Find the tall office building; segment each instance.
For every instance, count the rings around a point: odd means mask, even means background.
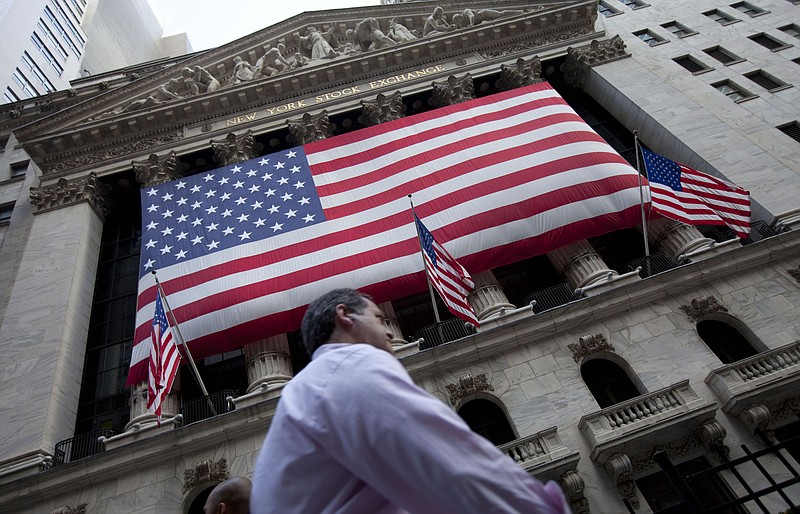
[[[0,11],[0,30],[3,34],[3,45],[0,51],[0,88],[3,92],[2,103],[11,103],[69,88],[71,80],[169,56],[176,57],[192,51],[185,34],[172,36],[162,42],[162,28],[147,0],[10,0],[5,2]]]
[[[73,89],[0,106],[0,392],[0,511],[198,513],[211,487],[230,475],[249,476],[284,386],[308,362],[298,342],[296,317],[302,306],[272,302],[273,286],[290,283],[297,299],[325,292],[311,281],[332,267],[328,250],[306,257],[302,229],[270,239],[296,257],[287,268],[217,248],[227,234],[243,240],[268,218],[267,191],[254,184],[235,196],[221,191],[269,163],[276,168],[258,179],[295,184],[289,167],[276,165],[297,145],[327,146],[335,136],[357,143],[401,118],[418,120],[514,96],[514,91],[544,91],[544,80],[626,161],[635,166],[634,132],[649,149],[750,191],[753,231],[742,240],[720,226],[691,226],[652,216],[647,223],[647,256],[642,228],[606,224],[602,230],[579,230],[559,245],[475,256],[443,215],[425,220],[435,237],[466,265],[477,285],[468,298],[481,323],[476,332],[452,317],[436,325],[420,262],[404,287],[376,292],[395,337],[395,353],[417,383],[447,404],[534,477],[559,481],[576,513],[701,512],[727,503],[726,512],[781,512],[800,502],[797,482],[800,399],[800,92],[800,48],[794,46],[800,27],[796,6],[784,0],[566,1],[466,0],[456,3],[413,2],[302,14],[226,45],[185,58],[166,58],[75,81]],[[178,263],[201,242],[218,262],[212,270],[198,265],[195,282],[219,271],[200,292],[172,281],[172,263],[159,265],[171,306],[189,334],[202,322],[193,303],[232,284],[245,286],[219,296],[233,305],[192,342],[210,397],[204,397],[188,372],[182,369],[159,426],[145,408],[146,384],[125,385],[137,331],[147,329],[149,303],[137,317],[138,285],[150,265],[143,251]],[[559,218],[598,215],[593,207],[554,198],[546,186],[520,202]],[[405,200],[407,181],[383,182],[362,168],[355,187],[366,196],[394,190]],[[189,201],[168,191],[172,180],[199,181],[189,216],[163,205]],[[353,282],[392,272],[393,265],[346,258]],[[329,221],[337,221],[331,198],[353,193],[315,176]],[[582,181],[574,152],[563,152],[546,160],[545,170],[565,169]],[[452,188],[418,198],[423,211],[454,196]],[[142,225],[142,190],[153,199],[144,205],[164,218]],[[235,314],[260,311],[275,317],[230,324]],[[538,217],[516,225],[525,237],[539,234]],[[520,145],[567,144],[566,138],[531,138]],[[351,236],[400,219],[400,215],[355,229]],[[448,145],[447,157],[475,150]],[[505,209],[509,199],[496,194],[497,209]],[[475,134],[471,144],[493,151]],[[487,195],[501,185],[487,179]],[[263,335],[253,339],[250,321]]]

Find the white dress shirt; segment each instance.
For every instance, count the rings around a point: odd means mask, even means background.
[[[531,477],[516,463],[487,440],[473,432],[461,418],[441,401],[415,385],[403,366],[390,354],[365,344],[325,344],[315,352],[311,363],[285,386],[270,428],[258,457],[253,479],[251,510],[253,514],[280,513],[384,514],[409,512],[419,514],[569,513],[563,494],[555,483],[542,484]]]

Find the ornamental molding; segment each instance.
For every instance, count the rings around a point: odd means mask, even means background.
[[[87,201],[102,219],[108,211],[109,205],[108,195],[111,187],[99,181],[95,173],[91,173],[87,176],[69,181],[63,178],[58,181],[55,185],[38,187],[31,187],[30,192],[31,203],[36,209],[35,214],[82,203]]]
[[[769,408],[762,404],[751,404],[741,411],[737,417],[739,421],[747,427],[751,433],[760,439],[765,445],[770,446],[779,442],[775,437],[773,430],[770,428],[773,422],[771,413]]]
[[[74,507],[70,506],[62,506],[52,510],[50,514],[86,514],[87,510],[87,503],[83,503]]]
[[[228,134],[224,140],[212,140],[211,145],[214,152],[213,160],[221,166],[226,166],[252,159],[258,156],[263,148],[261,144],[256,142],[252,130],[247,130],[244,134],[238,135],[232,132]]]
[[[457,384],[447,384],[446,387],[450,396],[450,403],[454,406],[458,404],[464,398],[481,391],[494,391],[493,386],[489,383],[486,374],[480,374],[474,375],[470,374],[466,374],[459,378]]]
[[[434,81],[431,85],[433,90],[429,103],[436,107],[443,107],[465,102],[475,98],[474,83],[469,73],[459,78],[451,74],[445,81]]]
[[[694,298],[689,305],[680,306],[680,310],[683,311],[692,322],[696,323],[704,317],[711,313],[720,312],[727,313],[728,309],[723,305],[713,296]]]
[[[225,457],[218,460],[209,459],[199,462],[194,468],[184,470],[184,475],[183,494],[185,494],[195,487],[210,482],[221,482],[229,478],[228,466]]]
[[[362,113],[358,120],[363,126],[372,126],[402,118],[405,114],[406,108],[402,98],[401,92],[399,90],[389,95],[378,94],[375,100],[363,100],[360,102],[362,107]]]
[[[589,45],[568,48],[566,60],[562,66],[562,70],[566,82],[578,88],[582,87],[591,67],[614,61],[631,55],[626,52],[626,45],[618,34],[608,40],[592,40]]]
[[[538,56],[535,56],[526,62],[523,58],[519,58],[513,66],[501,65],[501,77],[497,84],[499,89],[506,91],[542,82],[542,67],[541,62]]]
[[[773,424],[779,423],[788,419],[800,416],[800,396],[795,396],[769,406]]]
[[[603,334],[587,335],[589,334],[579,337],[579,343],[575,344],[576,343],[569,344],[568,347],[572,354],[573,358],[576,363],[588,356],[595,353],[606,352],[615,352],[613,345],[608,342]]]
[[[108,144],[92,153],[76,156],[69,156],[66,158],[61,158],[56,162],[46,164],[43,171],[43,175],[50,175],[67,171],[76,168],[96,164],[121,156],[136,153],[156,147],[176,142],[183,139],[183,130],[179,131],[133,140],[125,144]]]
[[[617,453],[610,456],[604,464],[604,469],[614,483],[618,490],[634,509],[638,509],[640,505],[637,490],[635,484],[632,479],[633,466],[630,457],[623,453]]]
[[[315,141],[319,141],[327,138],[333,136],[333,126],[330,122],[327,112],[325,110],[315,115],[307,113],[300,118],[287,120],[289,130],[292,141],[298,145],[304,145]]]
[[[487,59],[493,59],[511,56],[521,53],[525,53],[535,49],[558,44],[567,41],[574,40],[595,32],[593,27],[590,22],[585,22],[574,28],[563,30],[551,30],[537,33],[537,37],[509,45],[505,45],[481,51],[480,54]]]
[[[715,419],[711,419],[700,425],[696,430],[694,435],[701,445],[705,448],[721,462],[728,462],[730,457],[730,450],[728,446],[724,444],[724,440],[727,434],[725,427]]]
[[[585,484],[583,478],[576,469],[571,469],[562,474],[558,482],[571,506],[573,514],[590,514],[590,509],[588,501],[585,495]]]
[[[132,166],[136,176],[137,181],[144,186],[151,186],[174,180],[180,177],[181,164],[175,151],[171,151],[167,156],[160,157],[156,154],[151,154],[147,160],[139,161],[133,161]]]

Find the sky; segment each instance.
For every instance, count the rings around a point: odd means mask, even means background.
[[[165,35],[186,32],[194,51],[200,51],[219,46],[306,11],[375,5],[379,5],[379,0],[281,0],[277,1],[253,0],[148,0],[161,21]]]

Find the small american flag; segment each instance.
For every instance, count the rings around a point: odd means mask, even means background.
[[[162,403],[170,392],[180,364],[181,357],[172,335],[172,331],[167,320],[160,292],[156,294],[155,309],[151,333],[152,343],[149,362],[148,399],[147,405],[148,411],[155,413],[160,426],[162,410]]]
[[[419,218],[415,215],[415,219],[422,249],[428,278],[432,286],[438,293],[451,313],[457,317],[476,326],[480,326],[476,314],[467,300],[467,295],[475,287],[470,275],[435,239]]]
[[[750,231],[750,207],[749,192],[740,187],[688,167],[642,148],[645,166],[650,184],[652,210],[664,216],[691,225],[727,225],[741,238],[747,237]]]

